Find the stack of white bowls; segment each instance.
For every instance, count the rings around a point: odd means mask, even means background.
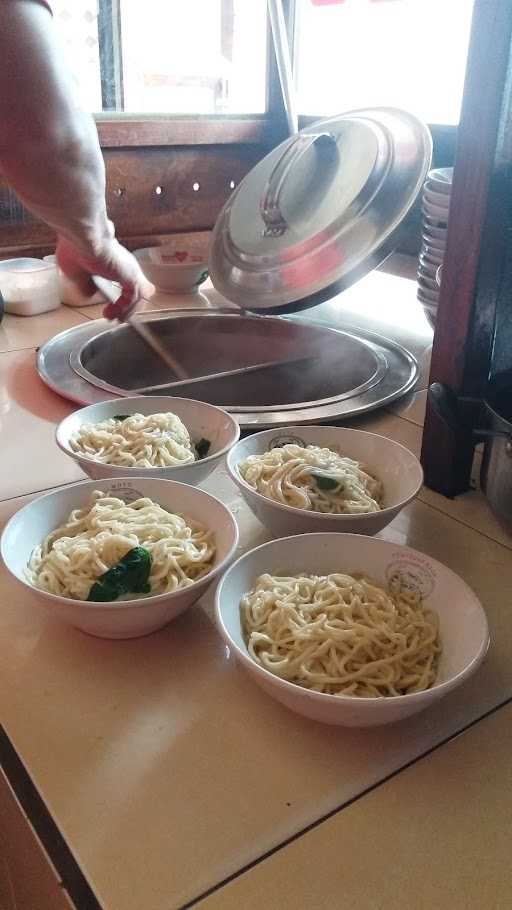
[[[453,168],[438,168],[430,171],[423,189],[422,206],[423,221],[422,242],[418,268],[418,297],[432,326],[435,326],[440,288],[435,276],[443,262],[446,243],[450,202],[453,172]]]

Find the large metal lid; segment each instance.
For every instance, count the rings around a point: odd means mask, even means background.
[[[252,169],[226,203],[214,228],[209,266],[213,284],[227,298],[245,309],[290,312],[312,306],[340,292],[381,262],[393,250],[398,229],[421,189],[430,164],[432,145],[429,129],[414,116],[391,107],[350,112],[315,124],[283,142]]]

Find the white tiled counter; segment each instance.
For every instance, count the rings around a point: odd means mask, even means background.
[[[510,819],[512,811],[512,775],[510,757],[512,746],[512,706],[507,706],[366,796],[327,820],[196,905],[197,910],[294,910],[306,908],[357,910],[408,908],[419,910],[505,910],[511,907],[512,871],[510,860]]]
[[[171,910],[191,905],[213,890],[211,907],[367,907],[391,910],[400,905],[385,890],[373,900],[363,880],[351,877],[348,903],[332,901],[336,879],[326,876],[315,845],[309,861],[314,889],[308,891],[293,866],[305,862],[298,845],[317,841],[303,831],[312,825],[343,825],[350,801],[361,807],[359,847],[364,854],[364,825],[373,826],[373,809],[363,810],[367,801],[387,792],[382,781],[512,697],[512,537],[498,527],[477,490],[452,503],[426,490],[381,535],[427,552],[464,577],[481,598],[489,618],[494,643],[477,677],[429,711],[392,728],[363,731],[324,727],[291,714],[259,690],[235,665],[211,622],[212,594],[160,633],[123,643],[97,640],[65,627],[25,602],[23,594],[0,569],[0,722],[102,910]],[[37,317],[14,327],[0,326],[5,352],[0,354],[2,477],[0,489],[0,524],[25,502],[26,495],[82,476],[55,448],[52,437],[55,422],[72,408],[42,387],[33,368],[33,347],[42,341]],[[375,272],[342,298],[343,313],[367,329],[371,324],[371,299],[375,300],[380,331],[408,345],[427,366],[431,335],[410,281]],[[388,412],[380,412],[353,424],[395,438],[419,452],[427,369],[417,393]],[[267,533],[243,504],[223,467],[207,480],[205,488],[220,496],[232,509],[241,527],[241,550],[267,539]],[[439,805],[438,825],[447,811],[446,790],[429,774],[420,786],[425,802]],[[421,838],[421,812],[411,814],[411,838]],[[276,855],[245,876],[244,870],[272,850]],[[293,901],[274,885],[288,876]],[[425,767],[452,747],[445,745],[422,761]],[[389,842],[392,814],[382,822],[382,838]],[[464,763],[464,738],[458,739],[458,761]],[[16,337],[17,352],[5,350],[8,338]],[[85,310],[72,316],[84,320],[95,314]],[[427,908],[408,896],[407,906]],[[235,885],[222,885],[231,876],[239,876]],[[406,329],[398,312],[408,312]],[[413,881],[415,856],[408,859]],[[418,853],[418,874],[426,874]],[[370,798],[364,792],[382,783]],[[26,443],[32,431],[35,445]]]

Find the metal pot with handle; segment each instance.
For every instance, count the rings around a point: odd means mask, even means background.
[[[500,378],[491,383],[486,398],[486,408],[489,427],[481,473],[481,485],[494,512],[507,524],[512,527],[512,383],[509,375],[506,383]]]
[[[429,400],[439,418],[454,431],[464,431],[471,434],[475,442],[485,441],[484,455],[481,469],[480,480],[482,489],[494,513],[508,526],[512,528],[512,374],[506,373],[498,376],[490,382],[483,403],[483,422],[488,425],[475,428],[466,425],[460,416],[460,401],[452,390],[440,383],[433,383],[429,389]]]

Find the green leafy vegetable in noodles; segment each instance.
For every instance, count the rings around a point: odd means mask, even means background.
[[[115,600],[124,594],[133,593],[150,593],[151,589],[149,578],[151,567],[151,555],[144,547],[134,547],[114,566],[98,578],[91,588],[87,600],[93,602],[103,602]]]
[[[340,487],[340,481],[336,478],[326,474],[314,471],[311,471],[310,474],[315,480],[316,484],[319,489],[327,491],[331,491],[336,489]]]
[[[197,453],[198,459],[201,459],[206,457],[209,451],[211,446],[211,442],[205,438],[201,438],[198,443],[195,444],[195,448]]]

